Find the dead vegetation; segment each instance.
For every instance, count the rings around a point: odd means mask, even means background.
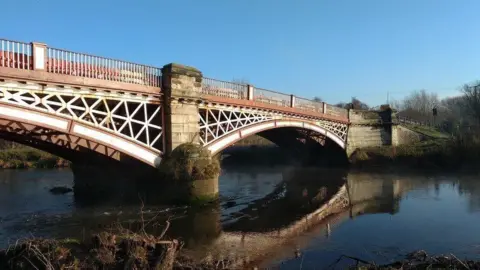
[[[25,239],[16,243],[0,253],[0,269],[47,269],[51,270],[56,269],[172,269],[179,246],[178,241],[174,240],[163,240],[159,237],[128,232],[114,234],[109,232],[103,232],[93,236],[89,244],[72,241],[66,241],[46,239]]]
[[[154,269],[158,270],[179,269],[231,269],[232,262],[228,260],[215,260],[207,259],[200,261],[196,261],[180,252],[184,244],[174,239],[170,240],[165,236],[170,226],[170,218],[166,220],[160,235],[149,234],[145,231],[146,226],[159,226],[155,221],[157,215],[148,220],[144,220],[143,201],[140,210],[140,218],[141,226],[137,232],[123,228],[119,223],[113,229],[95,234],[89,239],[83,242],[75,239],[66,239],[60,240],[36,238],[23,239],[18,241],[4,250],[0,250],[0,269],[5,270],[12,269],[42,269],[49,270],[72,269],[76,270],[83,269],[134,269]]]
[[[367,270],[374,269],[378,270],[385,269],[397,270],[426,269],[480,269],[480,262],[471,260],[461,260],[453,254],[436,256],[429,256],[425,251],[422,250],[414,252],[407,255],[404,260],[395,262],[387,265],[378,265],[357,258],[345,256],[340,257],[337,262],[344,258],[348,258],[357,262],[356,265],[351,267],[350,269],[363,269]]]

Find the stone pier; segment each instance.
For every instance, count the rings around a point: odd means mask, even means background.
[[[200,121],[198,103],[201,99],[202,73],[198,70],[194,68],[177,64],[168,64],[162,68],[162,80],[164,95],[163,99],[165,112],[165,134],[166,138],[165,143],[165,155],[160,170],[167,181],[172,181],[178,196],[182,197],[187,201],[209,201],[217,198],[218,194],[218,187],[219,165],[218,160],[211,156],[209,151],[203,148],[199,142]]]
[[[369,147],[375,147],[396,144],[398,140],[393,140],[396,136],[396,125],[392,119],[392,110],[388,108],[382,111],[352,110],[354,109],[349,110],[349,116],[350,126],[349,126],[346,152],[349,157],[356,149],[358,149]]]

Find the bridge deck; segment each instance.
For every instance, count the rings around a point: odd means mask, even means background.
[[[81,88],[96,88],[117,90],[148,94],[161,94],[162,76],[161,68],[147,66],[114,59],[106,58],[48,47],[44,44],[20,42],[0,39],[0,79],[23,81],[32,81],[49,85],[66,85]],[[254,108],[315,119],[324,119],[339,122],[348,123],[348,111],[322,102],[318,102],[248,85],[222,81],[203,77],[202,90],[202,99],[207,102],[224,104],[232,106]]]

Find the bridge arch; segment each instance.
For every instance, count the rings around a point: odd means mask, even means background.
[[[152,150],[128,140],[112,132],[65,117],[48,113],[25,108],[12,104],[0,104],[0,132],[13,139],[20,142],[25,141],[35,141],[50,144],[57,147],[61,145],[67,148],[78,151],[79,147],[85,148],[111,158],[113,157],[108,153],[118,152],[139,160],[149,165],[154,167],[158,166],[161,160],[161,152]],[[35,143],[28,143],[34,147]]]
[[[213,155],[220,152],[240,140],[247,137],[264,131],[282,128],[298,128],[313,131],[326,136],[337,144],[340,148],[345,149],[346,145],[345,141],[334,133],[321,126],[318,125],[314,122],[301,119],[291,119],[289,120],[270,120],[250,125],[245,126],[232,132],[226,134],[209,143],[205,146]]]

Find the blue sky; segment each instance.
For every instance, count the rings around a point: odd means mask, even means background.
[[[438,92],[440,96],[458,95],[458,86],[480,78],[480,22],[478,18],[480,0],[349,0],[203,0],[137,0],[133,1],[117,0],[23,0],[2,2],[2,22],[0,37],[17,40],[46,42],[48,46],[157,66],[175,62],[198,67],[206,76],[225,80],[246,79],[256,86],[308,97],[319,96],[332,103],[349,100],[353,95],[374,106],[385,102],[388,91],[393,99],[398,99],[414,90],[423,89]]]

